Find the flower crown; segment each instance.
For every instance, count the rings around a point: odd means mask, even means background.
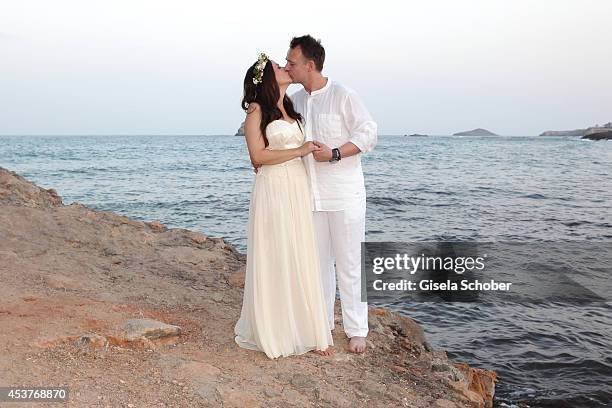
[[[260,53],[256,64],[254,68],[254,72],[253,83],[256,85],[262,82],[263,80],[263,72],[266,65],[269,60],[269,57],[264,53]]]

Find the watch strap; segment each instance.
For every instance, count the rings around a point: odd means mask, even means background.
[[[332,157],[330,160],[330,162],[334,162],[339,161],[341,157],[340,158],[340,153],[339,148],[333,148],[332,151]]]

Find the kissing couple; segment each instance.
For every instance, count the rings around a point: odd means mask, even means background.
[[[245,72],[242,107],[246,113],[244,130],[249,156],[255,172],[249,207],[246,274],[241,315],[234,328],[236,342],[240,347],[264,352],[271,359],[314,351],[323,356],[332,355],[336,283],[340,294],[343,328],[349,340],[348,347],[351,352],[362,353],[366,350],[366,337],[368,333],[368,304],[361,301],[361,242],[365,241],[366,193],[360,153],[372,151],[377,142],[377,126],[355,91],[322,75],[326,52],[320,42],[308,34],[291,40],[284,68],[264,54]],[[304,88],[289,97],[285,92],[292,83],[301,84]]]

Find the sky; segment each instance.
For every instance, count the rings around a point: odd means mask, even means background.
[[[0,0],[0,135],[74,135],[139,134],[209,135],[233,134],[245,116],[240,106],[244,73],[262,51],[283,65],[290,38],[308,33],[321,40],[327,54],[323,74],[356,90],[378,124],[380,135],[419,133],[448,134],[481,127],[503,135],[535,135],[546,130],[576,129],[612,121],[612,0],[550,0],[348,1],[312,0],[297,2],[236,1],[80,0]],[[289,93],[297,92],[299,85],[291,85]]]

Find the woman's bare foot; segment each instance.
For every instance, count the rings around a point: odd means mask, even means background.
[[[327,349],[323,350],[314,350],[315,353],[322,356],[332,356],[334,353],[334,351],[332,347],[328,347]]]
[[[356,336],[351,338],[350,337],[349,346],[349,351],[353,352],[354,353],[362,353],[366,351],[366,342],[365,337]]]

